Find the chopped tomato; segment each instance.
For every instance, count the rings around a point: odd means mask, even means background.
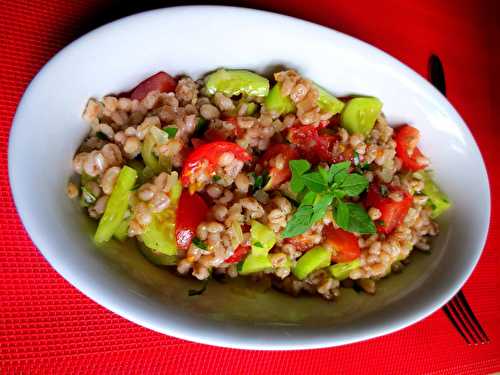
[[[131,91],[130,98],[140,100],[147,96],[147,94],[151,91],[157,90],[161,92],[171,92],[175,90],[177,83],[170,75],[162,71],[161,71],[146,79],[140,83]]]
[[[263,166],[269,173],[269,181],[266,186],[266,190],[277,187],[282,183],[290,179],[291,173],[288,163],[291,160],[299,159],[299,153],[293,146],[285,144],[275,144],[270,146],[259,161],[259,164]],[[279,155],[282,155],[283,165],[273,166],[269,165],[270,161]]]
[[[221,155],[227,152],[233,153],[236,158],[242,161],[248,161],[252,159],[245,149],[234,143],[225,141],[216,141],[201,145],[193,150],[188,156],[184,163],[181,179],[182,184],[186,187],[192,185],[190,189],[192,191],[197,190],[195,185],[197,177],[202,174],[211,177],[214,175]]]
[[[335,250],[332,256],[332,261],[338,263],[349,262],[355,259],[359,258],[361,251],[358,242],[358,238],[354,234],[340,228],[336,229],[330,224],[323,229],[323,232],[326,237],[325,245],[331,247]]]
[[[293,245],[297,251],[304,252],[314,247],[316,244],[313,240],[312,235],[311,237],[308,233],[304,233],[294,237],[288,238],[285,239],[285,243]]]
[[[386,234],[390,233],[402,223],[412,204],[412,198],[409,193],[400,188],[376,183],[370,186],[365,202],[366,208],[375,207],[381,211],[381,218],[375,221],[378,232]],[[402,197],[401,201],[395,201],[387,196],[390,193],[400,193]]]
[[[224,261],[226,263],[237,263],[241,261],[246,254],[250,252],[251,248],[251,246],[247,245],[239,245],[235,250],[233,254]]]
[[[293,125],[288,132],[288,139],[292,144],[296,144],[304,158],[305,158],[312,163],[316,164],[322,161],[330,162],[334,161],[333,149],[337,141],[337,137],[326,133],[320,134],[320,128],[310,125]]]
[[[417,146],[420,137],[419,130],[409,125],[404,125],[395,129],[396,154],[401,160],[403,169],[411,171],[417,171],[426,167],[427,163],[422,161],[423,155]]]
[[[183,190],[180,197],[177,210],[176,221],[176,241],[178,249],[187,250],[191,244],[192,240],[195,236],[196,230],[198,226],[204,219],[208,211],[208,207],[202,197],[197,194],[190,194],[185,190]]]

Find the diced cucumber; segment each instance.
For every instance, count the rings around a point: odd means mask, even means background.
[[[243,94],[250,96],[256,96],[263,97],[268,95],[269,91],[269,82],[266,78],[247,70],[229,70],[221,69],[208,75],[205,79],[205,90],[210,95],[220,92],[228,96],[233,96]]]
[[[121,241],[124,241],[128,236],[128,228],[130,220],[131,219],[125,219],[121,221],[118,227],[114,233],[113,236],[117,239]]]
[[[139,242],[139,248],[141,252],[147,260],[154,264],[162,266],[167,266],[176,265],[177,259],[177,255],[168,255],[154,250],[148,247],[143,243]]]
[[[277,83],[270,91],[265,99],[264,104],[267,110],[270,112],[276,113],[278,115],[284,115],[295,111],[295,105],[289,96],[283,96],[281,93],[281,84]]]
[[[343,280],[349,277],[349,274],[351,271],[360,267],[361,263],[359,258],[349,262],[339,263],[338,263],[329,267],[329,270],[333,277],[338,280]]]
[[[172,187],[172,188],[169,194],[171,200],[170,207],[159,213],[153,214],[152,221],[145,229],[144,233],[140,235],[140,238],[148,248],[160,253],[168,255],[177,255],[177,246],[175,233],[176,207],[178,201],[182,190],[182,186],[179,181]]]
[[[259,255],[249,254],[245,259],[239,272],[241,275],[245,275],[253,273],[260,272],[272,267],[271,261],[269,259],[268,255]]]
[[[437,184],[433,181],[431,177],[428,172],[423,171],[418,172],[423,178],[424,184],[424,188],[422,192],[429,198],[429,203],[432,209],[431,217],[434,218],[438,217],[452,206],[452,204],[448,197],[440,189]]]
[[[252,248],[251,253],[256,256],[261,255],[266,255],[276,242],[276,236],[274,232],[270,228],[263,224],[255,220],[252,220],[251,225],[251,246]]]
[[[334,114],[341,112],[345,105],[342,101],[338,99],[334,96],[321,87],[315,84],[315,86],[319,93],[319,96],[317,102],[318,105],[322,111],[327,112]]]
[[[318,269],[326,267],[330,264],[331,253],[320,245],[309,250],[303,255],[299,258],[295,266],[292,271],[295,276],[300,280],[304,280],[309,274]]]
[[[124,217],[129,204],[129,199],[130,193],[135,184],[137,177],[137,172],[133,169],[125,165],[120,172],[112,192],[108,200],[104,213],[99,222],[94,238],[97,243],[103,243],[109,240],[116,231]]]
[[[147,134],[142,145],[141,150],[141,154],[144,162],[147,167],[152,170],[155,175],[161,172],[161,168],[158,157],[154,153],[154,148],[156,143],[155,139],[151,134]]]
[[[345,106],[341,114],[341,126],[345,128],[348,132],[352,134],[356,133],[366,135],[370,133],[374,125],[377,118],[381,112],[383,103],[378,98],[372,97],[358,97],[349,100]]]

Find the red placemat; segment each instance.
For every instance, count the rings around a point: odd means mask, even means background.
[[[495,18],[500,13],[497,1],[421,1],[413,3],[404,1],[269,1],[234,2],[230,4],[263,8],[303,18],[329,26],[369,42],[397,57],[424,76],[428,55],[437,52],[444,63],[449,98],[469,125],[481,149],[488,168],[493,198],[491,227],[486,248],[477,268],[465,287],[466,295],[493,342],[487,346],[467,347],[441,311],[406,330],[358,344],[328,349],[288,352],[266,352],[231,350],[191,343],[156,333],[129,322],[98,306],[72,287],[51,268],[30,241],[19,220],[12,202],[7,173],[7,154],[8,134],[18,101],[29,81],[50,57],[77,36],[103,23],[141,10],[174,4],[163,1],[31,1],[14,1],[0,0],[0,372],[16,374],[81,373],[89,374],[124,373],[212,374],[216,373],[257,374],[326,373],[359,374],[486,374],[500,371],[500,330],[497,320],[500,315],[498,270],[499,266],[500,225],[498,211],[500,204],[494,192],[500,190],[500,168],[495,152],[500,145],[499,126],[495,115],[500,98],[498,94],[500,58],[498,46],[500,31]]]

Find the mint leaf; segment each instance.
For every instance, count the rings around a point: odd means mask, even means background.
[[[328,184],[330,183],[329,178],[329,173],[328,169],[327,169],[320,167],[319,166],[318,171],[326,184]]]
[[[313,205],[313,204],[316,200],[317,194],[314,192],[309,191],[303,196],[301,206],[304,205]]]
[[[328,187],[326,183],[323,178],[319,172],[311,172],[301,176],[301,179],[305,186],[310,190],[319,193],[325,191]]]
[[[269,175],[267,171],[268,170],[264,170],[262,174],[263,175],[256,176],[254,172],[253,174],[254,178],[254,182],[253,189],[254,192],[263,188],[268,183],[269,179]]]
[[[372,234],[376,232],[376,229],[374,224],[363,207],[357,204],[353,203],[339,203],[335,212],[335,221],[341,228],[350,232],[355,232],[365,234]]]
[[[287,238],[296,236],[301,234],[305,232],[309,229],[312,224],[311,221],[314,211],[313,206],[309,205],[301,205],[297,210],[292,217],[288,222],[286,227],[282,234],[282,238]]]
[[[194,237],[192,241],[194,245],[203,250],[207,250],[207,246],[205,242],[204,242],[200,239],[198,237]]]
[[[206,290],[208,285],[208,279],[206,279],[203,283],[202,287],[199,289],[189,289],[188,292],[188,296],[194,296],[203,294]]]
[[[345,202],[339,201],[334,213],[335,222],[342,228],[344,228],[348,227],[349,223],[349,208]]]
[[[103,132],[99,131],[95,134],[98,139],[103,140],[107,140],[108,138]]]
[[[292,173],[292,178],[290,183],[290,187],[293,192],[297,193],[301,192],[304,188],[305,184],[301,178],[301,176],[311,168],[311,164],[306,160],[301,159],[297,160],[293,160],[289,161],[289,167]]]
[[[347,174],[349,169],[350,163],[349,161],[345,161],[340,163],[332,164],[330,167],[329,174],[329,178],[328,182],[329,184],[333,182],[333,181],[337,182],[337,179],[334,178],[340,173],[343,175]]]
[[[314,213],[313,214],[311,218],[311,221],[313,225],[315,223],[319,220],[323,218],[326,214],[327,210],[329,206],[332,202],[334,198],[333,194],[328,193],[318,196],[313,206]]]
[[[346,176],[344,180],[340,184],[338,188],[345,192],[345,194],[352,197],[360,195],[368,186],[368,180],[363,176],[359,174],[350,174]]]
[[[178,129],[177,127],[166,127],[162,129],[168,134],[169,139],[170,139],[174,138],[177,133]]]
[[[389,191],[386,185],[380,185],[379,190],[380,188],[380,195],[383,197],[387,197],[389,193]]]

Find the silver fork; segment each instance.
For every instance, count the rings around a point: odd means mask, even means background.
[[[480,323],[474,314],[467,301],[462,290],[460,290],[443,308],[443,310],[452,324],[468,345],[475,345],[489,343],[490,339],[482,327]]]
[[[483,343],[489,343],[490,340],[469,305],[462,290],[460,290],[443,308],[443,310],[450,321],[455,328],[464,339],[468,345]],[[429,59],[428,66],[429,78],[432,84],[446,97],[446,91],[444,71],[442,64],[438,56],[433,54]]]

